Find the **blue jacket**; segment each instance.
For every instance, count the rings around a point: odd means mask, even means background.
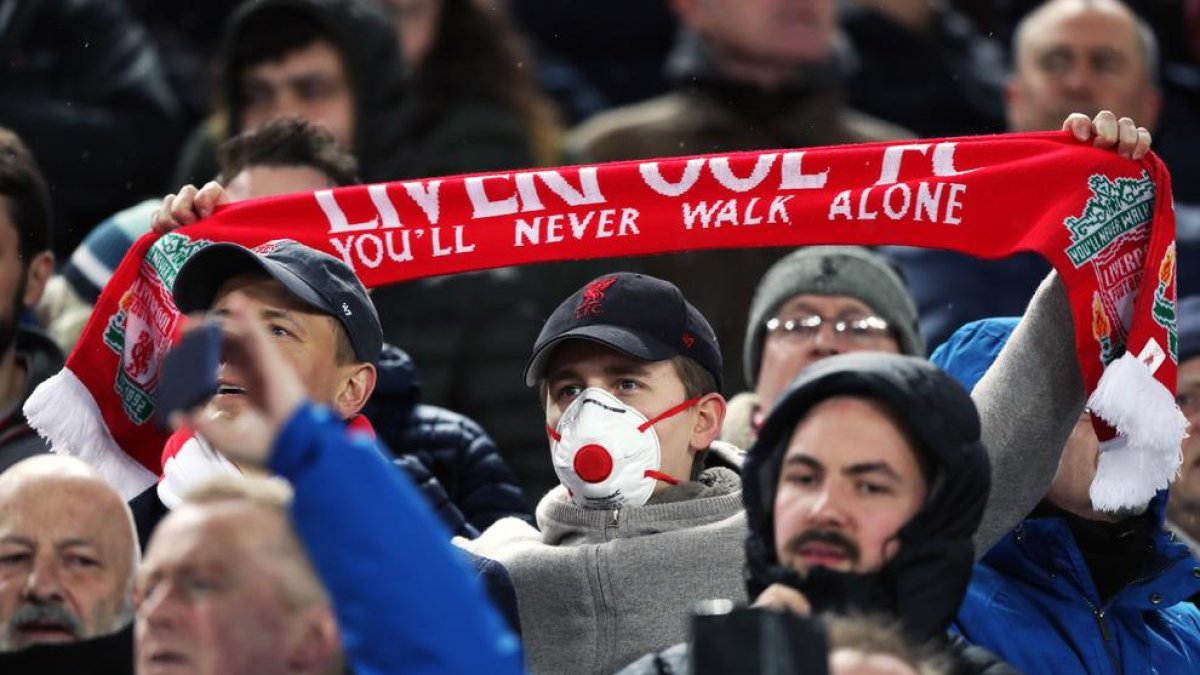
[[[440,673],[521,673],[520,646],[491,607],[460,554],[446,538],[444,529],[410,481],[392,468],[372,440],[363,435],[350,433],[324,408],[308,404],[299,409],[278,433],[269,467],[296,488],[291,511],[296,530],[332,599],[349,667],[357,675]]]
[[[418,404],[420,391],[413,362],[405,352],[386,344],[378,362],[378,379],[375,391],[363,412],[371,422],[379,437],[397,457],[414,457],[430,470],[449,498],[473,528],[482,531],[500,518],[512,516],[533,524],[532,514],[512,471],[501,456],[494,442],[480,426],[467,417],[439,407]]]
[[[1200,590],[1200,564],[1161,527],[1155,533],[1143,574],[1102,604],[1077,543],[1063,518],[1030,518],[1003,539],[976,566],[954,628],[969,641],[989,649],[1020,670],[1032,674],[1163,674],[1200,673],[1200,610],[1183,600]],[[1167,497],[1165,490],[1151,503],[1160,524]]]
[[[1200,673],[1200,609],[1182,601],[1200,590],[1200,564],[1162,528],[1167,495],[1163,490],[1151,503],[1149,550],[1139,575],[1103,602],[1073,532],[1063,517],[1029,517],[1002,539],[977,564],[953,629],[971,642],[989,649],[1022,671],[1032,674],[1163,674]],[[990,365],[1017,324],[1017,319],[989,319],[965,325],[930,357],[970,389]]]

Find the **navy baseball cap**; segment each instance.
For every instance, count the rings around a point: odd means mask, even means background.
[[[212,244],[195,253],[180,269],[172,288],[174,300],[180,312],[209,311],[222,284],[240,274],[262,271],[280,283],[293,295],[322,313],[335,317],[345,329],[356,356],[360,361],[374,363],[382,350],[383,336],[378,314],[363,285],[351,268],[338,259],[292,240],[283,239],[269,242],[252,249],[226,242]]]
[[[687,301],[676,286],[659,278],[633,273],[619,272],[598,277],[570,296],[553,312],[544,325],[525,370],[525,384],[531,387],[543,377],[554,349],[568,339],[585,339],[604,345],[631,357],[650,362],[666,360],[680,355],[692,358],[713,375],[719,391],[721,385],[722,359],[715,332],[701,313]]]

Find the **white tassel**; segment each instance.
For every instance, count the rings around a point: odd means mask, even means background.
[[[102,476],[128,501],[156,482],[157,477],[122,450],[110,434],[100,411],[88,390],[69,369],[65,368],[38,386],[24,404],[23,411],[31,427],[50,443],[52,451],[76,457],[91,465]]]
[[[1088,408],[1114,428],[1119,436],[1101,445],[1097,474],[1090,488],[1092,503],[1097,510],[1106,511],[1143,507],[1157,491],[1166,488],[1176,475],[1182,462],[1181,445],[1188,423],[1176,404],[1170,391],[1155,379],[1148,367],[1128,352],[1107,367],[1088,402]]]

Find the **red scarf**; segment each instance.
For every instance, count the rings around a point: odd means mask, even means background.
[[[1024,251],[1039,253],[1058,270],[1067,287],[1075,317],[1077,354],[1104,445],[1097,506],[1143,503],[1175,475],[1184,423],[1172,401],[1176,370],[1174,220],[1168,172],[1154,155],[1135,163],[1057,132],[705,156],[420,180],[329,190],[233,204],[202,222],[162,237],[150,234],[136,242],[104,290],[65,370],[36,391],[26,408],[30,421],[60,449],[85,457],[128,491],[149,485],[159,473],[164,436],[152,426],[157,370],[179,324],[168,288],[189,254],[215,240],[252,245],[289,237],[347,260],[369,288],[427,276],[546,261],[638,255],[697,249],[821,244],[902,245],[951,249],[987,259]]]

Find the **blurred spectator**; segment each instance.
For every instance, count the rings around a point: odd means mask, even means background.
[[[62,368],[63,358],[55,343],[39,331],[22,323],[22,315],[38,303],[53,269],[51,213],[48,191],[34,158],[18,137],[6,129],[0,129],[0,412],[0,473],[19,460],[48,450],[46,443],[27,424],[22,409],[25,400],[39,384]]]
[[[858,351],[880,351],[924,357],[926,348],[918,330],[915,306],[901,277],[882,257],[865,248],[815,246],[798,249],[772,266],[760,281],[750,307],[743,352],[744,377],[750,390],[731,398],[721,439],[743,448],[751,447],[768,412],[798,374],[818,360],[842,353]]]
[[[553,105],[536,87],[536,65],[523,40],[507,15],[506,3],[496,0],[383,0],[392,11],[401,49],[413,76],[406,104],[406,144],[403,151],[407,161],[403,177],[425,177],[558,164],[560,128]]]
[[[746,586],[756,606],[808,616],[866,614],[898,622],[908,645],[932,647],[952,660],[954,673],[1016,673],[987,653],[946,634],[971,576],[973,539],[982,519],[990,487],[988,458],[975,405],[961,385],[922,358],[878,353],[858,353],[826,359],[804,371],[780,397],[744,465],[744,498],[748,525]],[[744,640],[747,669],[776,658],[751,647],[763,641]]]
[[[64,257],[87,233],[86,227],[147,194],[158,192],[180,141],[178,104],[165,78],[159,58],[144,30],[129,14],[124,3],[105,0],[8,0],[0,11],[0,123],[25,138],[45,170],[55,211],[54,250]]]
[[[1167,512],[1168,526],[1190,549],[1195,558],[1200,559],[1200,295],[1179,300],[1178,307],[1179,360],[1177,402],[1189,421],[1188,435],[1182,443],[1183,461],[1180,475],[1172,485]]]
[[[854,57],[847,86],[848,103],[856,109],[912,130],[924,138],[1000,132],[1004,130],[1003,87],[1006,73],[1004,51],[996,42],[981,35],[968,19],[945,4],[926,0],[855,0],[841,12],[841,25],[852,45]]]
[[[1009,130],[1021,132],[1058,130],[1068,113],[1081,112],[1091,116],[1104,109],[1120,117],[1129,117],[1153,131],[1161,109],[1161,95],[1155,83],[1159,53],[1152,30],[1119,0],[1051,0],[1023,19],[1014,36],[1014,69],[1005,92]],[[906,273],[920,312],[922,331],[930,344],[939,344],[966,322],[990,316],[1019,315],[1050,265],[1034,254],[1022,254],[998,261],[986,261],[947,251],[889,248],[887,253]],[[1200,281],[1200,266],[1183,262],[1200,258],[1200,254],[1185,241],[1179,245],[1179,285],[1184,291]]]
[[[0,475],[0,653],[0,667],[6,673],[132,673],[132,647],[130,625],[133,615],[133,584],[139,553],[128,508],[118,494],[91,468],[75,458],[46,455],[22,461]]]
[[[597,115],[571,132],[566,145],[569,157],[582,161],[606,161],[773,148],[795,148],[904,138],[910,133],[844,107],[845,64],[837,50],[835,1],[819,0],[802,6],[757,0],[675,0],[672,4],[685,27],[667,65],[676,89],[664,96]],[[758,278],[787,251],[778,247],[685,253],[617,262],[613,267],[635,270],[673,281],[711,321],[721,345],[734,351],[740,346],[745,313]],[[722,273],[721,284],[712,283],[713,273]],[[733,370],[725,372],[727,382],[735,379]]]
[[[1088,490],[1096,473],[1100,447],[1089,416],[1080,414],[1062,452],[1062,459],[1042,502],[1011,532],[1005,535],[979,562],[957,617],[956,630],[970,642],[992,650],[1024,672],[1082,673],[1189,672],[1200,657],[1200,609],[1181,601],[1200,590],[1200,568],[1182,544],[1175,543],[1162,526],[1168,493],[1164,490],[1142,508],[1118,513],[1099,512],[1092,505]],[[1017,319],[987,319],[966,325],[933,354],[932,360],[969,387],[987,370],[1017,325]]]
[[[678,24],[666,0],[609,0],[599,3],[588,0],[559,0],[549,3],[539,0],[512,0],[510,4],[517,21],[528,35],[536,56],[541,87],[558,102],[568,122],[574,124],[613,106],[629,104],[662,94],[670,87],[663,69]]]
[[[1158,61],[1158,47],[1152,31],[1128,7],[1117,0],[1051,0],[1024,18],[1019,25],[1013,39],[1014,71],[1007,90],[1009,128],[1014,131],[1058,130],[1062,119],[1073,111],[1093,116],[1101,110],[1110,110],[1119,117],[1131,117],[1152,130],[1161,109],[1161,95],[1155,84]]]
[[[475,540],[461,544],[471,552],[499,561],[510,572],[516,591],[529,673],[610,673],[646,653],[685,639],[687,611],[694,602],[711,597],[741,598],[744,530],[738,470],[742,454],[716,441],[726,406],[719,392],[721,358],[712,329],[671,283],[641,275],[617,273],[599,277],[565,299],[548,319],[533,348],[523,381],[538,390],[544,414],[540,427],[550,440],[550,460],[562,484],[545,495],[536,507],[537,529],[513,519],[499,521]]]
[[[288,672],[317,675],[337,675],[344,672],[335,612],[290,524],[287,486],[263,480],[232,480],[201,485],[157,529],[137,577],[136,657],[138,674],[149,675],[183,669],[203,675],[245,675]]]
[[[142,596],[137,627],[139,660],[181,660],[199,665],[216,655],[229,657],[258,654],[262,661],[244,660],[202,670],[211,673],[344,672],[327,659],[339,636],[348,670],[361,675],[409,672],[506,674],[519,672],[519,646],[488,606],[432,512],[407,481],[389,468],[372,438],[347,429],[331,410],[305,400],[304,383],[280,348],[254,314],[253,304],[236,298],[226,306],[222,338],[230,363],[248,382],[245,413],[236,427],[198,411],[184,418],[233,462],[256,474],[270,470],[295,488],[292,503],[255,504],[234,498],[185,505],[171,515],[156,535],[139,579]],[[253,617],[270,612],[269,628],[316,622],[307,630],[279,630],[275,640],[265,640]],[[297,612],[286,591],[301,578],[312,612]],[[195,599],[195,579],[217,582]],[[257,510],[260,516],[247,527],[246,510]],[[310,592],[319,589],[313,569],[329,594]],[[321,640],[306,644],[306,633]],[[244,565],[228,564],[247,557]]]
[[[177,166],[174,185],[201,184],[217,174],[216,149],[221,141],[281,117],[299,117],[323,127],[358,158],[360,175],[370,183],[406,176],[404,118],[400,112],[405,96],[405,69],[389,19],[375,3],[362,0],[280,0],[276,2],[244,2],[229,20],[219,59],[217,112],[193,132]]]

